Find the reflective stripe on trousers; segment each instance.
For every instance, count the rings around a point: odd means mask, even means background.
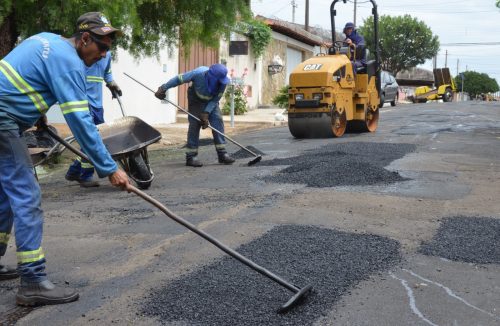
[[[19,269],[22,279],[33,282],[40,282],[46,278],[45,270],[45,260],[41,245],[43,229],[43,213],[41,209],[41,197],[39,185],[34,175],[32,164],[26,144],[19,134],[19,130],[0,130],[0,234],[10,234],[14,224],[15,236],[19,265]],[[2,242],[0,246],[0,256],[5,253],[7,244]]]
[[[186,158],[188,158],[196,156],[198,152],[200,129],[201,127],[198,121],[190,116],[188,116],[189,126],[188,128]],[[191,114],[198,117],[205,107],[206,106],[206,102],[201,101],[195,94],[191,87],[188,90],[188,107]],[[224,133],[224,126],[221,112],[218,106],[209,114],[209,122],[212,127],[223,133]],[[217,132],[212,131],[213,138],[217,153],[220,154],[226,153],[225,146],[225,138]]]

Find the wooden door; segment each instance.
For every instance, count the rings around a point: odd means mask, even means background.
[[[200,66],[209,66],[213,64],[218,63],[219,58],[217,49],[209,48],[203,46],[197,42],[192,45],[188,58],[185,56],[182,47],[179,56],[179,74],[192,70]],[[187,101],[187,89],[190,84],[185,84],[178,87],[178,98],[179,106],[187,109],[188,102]]]

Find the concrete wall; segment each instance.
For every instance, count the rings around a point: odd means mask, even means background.
[[[178,74],[178,52],[176,48],[171,51],[167,49],[160,51],[160,62],[155,58],[149,58],[134,60],[132,56],[122,49],[118,49],[117,60],[112,62],[112,72],[115,80],[121,88],[123,92],[122,101],[127,115],[136,116],[148,123],[152,125],[170,124],[176,122],[176,109],[167,103],[163,103],[154,97],[154,94],[125,76],[123,72],[127,73],[143,83],[155,91],[162,84],[166,82],[169,78]],[[105,121],[111,121],[122,116],[122,114],[117,100],[111,100],[111,94],[107,88],[103,83],[103,105],[105,113]],[[50,123],[65,122],[59,108],[56,104],[47,114]],[[177,90],[173,89],[168,91],[168,98],[175,103],[177,103]]]
[[[319,48],[312,46],[306,44],[284,35],[273,31],[272,34],[272,40],[262,58],[262,88],[261,100],[259,105],[264,107],[272,105],[272,99],[278,94],[280,89],[287,84],[287,70],[286,65],[288,64],[287,55],[287,48],[292,48],[303,52],[303,60],[307,59],[319,52]],[[276,74],[268,74],[268,65],[272,64],[276,56],[279,56],[282,60],[285,66],[281,72]]]
[[[229,55],[229,40],[222,40],[220,45],[219,54],[220,62],[224,63],[225,62],[231,78],[241,78],[247,68],[247,73],[243,80],[245,86],[248,91],[247,96],[248,105],[250,109],[256,109],[260,101],[260,96],[262,84],[261,85],[262,75],[262,62],[260,59],[256,59],[251,50],[251,46],[249,41],[249,48],[248,55]],[[234,33],[233,33],[229,39],[233,41],[247,41],[248,39],[246,36]]]

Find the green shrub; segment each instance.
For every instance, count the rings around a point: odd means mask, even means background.
[[[246,97],[243,91],[242,86],[238,85],[229,85],[225,93],[224,98],[225,99],[223,108],[221,109],[223,115],[229,115],[231,108],[231,96],[232,90],[234,87],[234,115],[242,115],[249,110],[246,109],[248,105]]]
[[[275,96],[272,100],[272,104],[276,105],[281,108],[286,109],[288,108],[289,102],[289,97],[288,90],[289,86],[287,85],[283,87],[282,87],[279,92],[277,96]]]

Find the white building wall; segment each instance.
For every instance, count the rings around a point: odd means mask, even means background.
[[[138,117],[151,125],[171,124],[176,122],[176,114],[177,110],[173,106],[159,100],[152,93],[123,74],[125,72],[149,87],[156,91],[159,86],[164,83],[170,78],[178,74],[178,48],[171,50],[165,49],[160,52],[160,61],[153,57],[136,60],[123,49],[118,49],[118,53],[117,61],[112,61],[112,72],[115,80],[122,90],[123,94],[122,98],[122,102],[124,106],[125,113],[130,116],[134,116]],[[112,100],[111,94],[103,82],[103,104],[105,121],[109,122],[122,116],[118,101],[116,99]],[[56,105],[49,110],[47,116],[50,123],[61,123],[65,122],[59,107]],[[167,96],[172,102],[177,103],[177,89],[168,91]]]
[[[122,101],[126,114],[132,116],[138,117],[147,123],[153,125],[176,123],[176,108],[169,104],[161,101],[156,98],[154,94],[123,74],[125,72],[155,91],[159,86],[178,74],[178,48],[170,50],[166,49],[160,51],[160,61],[153,57],[136,60],[122,48],[118,50],[117,61],[112,61],[112,72],[115,80],[123,91]],[[111,99],[110,93],[103,83],[104,90],[103,91],[104,98],[103,103],[105,114],[105,121],[111,121],[122,116],[118,101]],[[168,99],[177,104],[177,89],[167,91]]]

